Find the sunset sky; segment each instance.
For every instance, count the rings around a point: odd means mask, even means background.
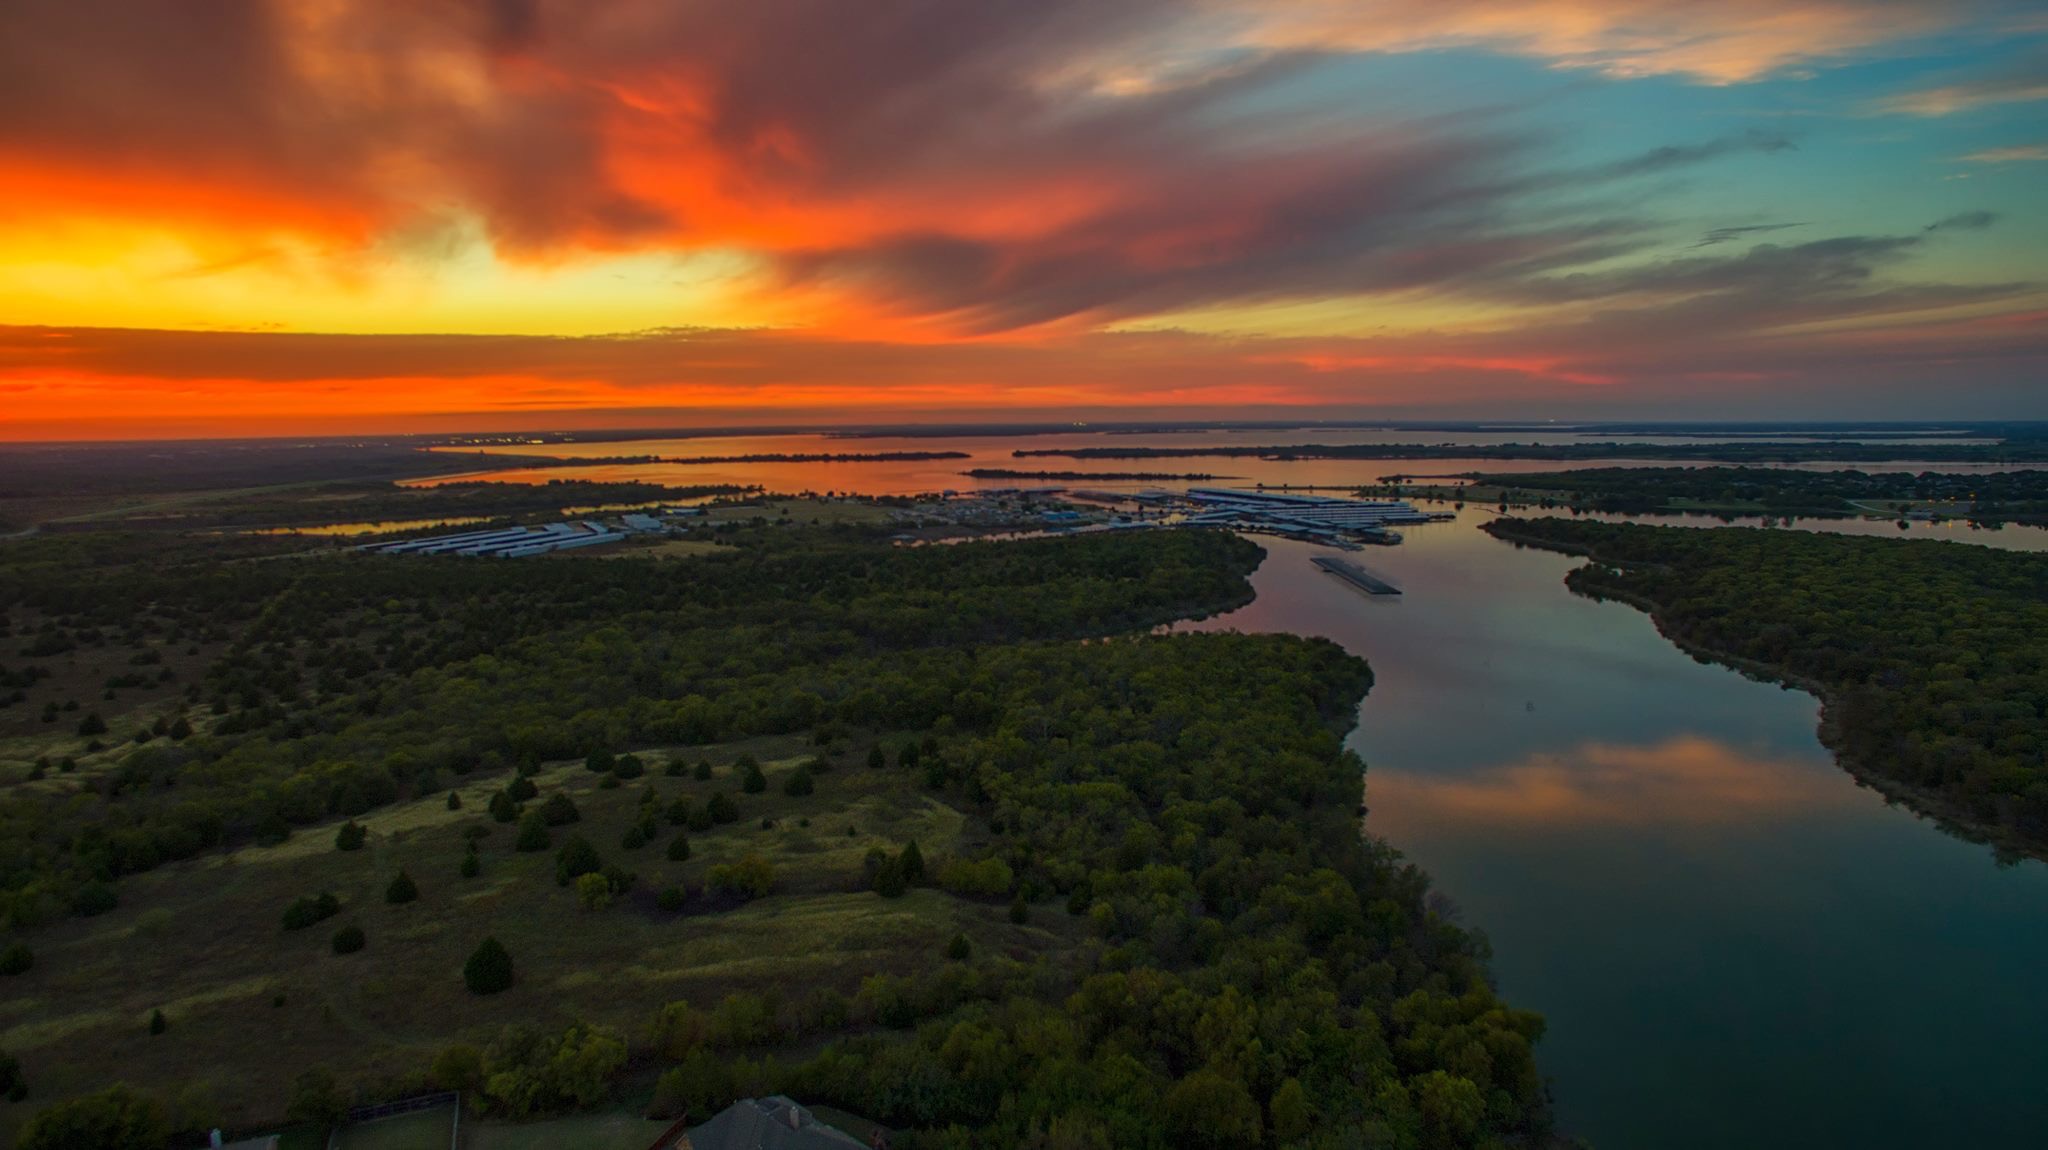
[[[71,438],[1169,415],[1710,418],[2048,417],[2048,8],[2027,0],[820,0],[813,2],[197,0],[192,3],[12,0],[0,8],[0,438]]]

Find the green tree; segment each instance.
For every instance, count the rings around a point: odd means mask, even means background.
[[[91,917],[108,912],[118,905],[118,896],[112,885],[95,880],[84,884],[73,897],[73,910],[82,917]]]
[[[608,750],[591,751],[585,758],[585,768],[592,773],[604,774],[612,772],[616,764],[613,754]]]
[[[708,759],[701,759],[693,769],[693,777],[698,781],[710,781],[714,775],[714,768]]]
[[[393,905],[408,903],[418,899],[419,893],[416,883],[405,870],[401,869],[388,884],[385,893],[385,902]]]
[[[491,795],[488,805],[488,810],[495,822],[510,823],[518,819],[521,813],[519,803],[503,790],[498,790]]]
[[[22,1129],[17,1144],[19,1150],[107,1150],[116,1146],[124,1150],[159,1150],[167,1144],[171,1133],[163,1104],[120,1083],[97,1092],[50,1105],[32,1117]]]
[[[580,821],[580,812],[573,801],[566,793],[557,791],[541,804],[539,812],[548,827],[568,825]]]
[[[946,948],[946,957],[953,961],[965,961],[971,956],[972,950],[971,944],[964,934],[956,934]]]
[[[442,1049],[432,1061],[428,1075],[431,1084],[443,1090],[471,1093],[481,1090],[485,1075],[483,1055],[476,1047],[464,1044],[455,1044]]]
[[[346,852],[360,850],[365,845],[367,834],[366,829],[351,819],[343,824],[336,832],[335,845],[338,850]]]
[[[160,1007],[153,1010],[148,1022],[148,1033],[152,1036],[162,1035],[168,1028],[168,1021]]]
[[[691,857],[691,846],[688,838],[685,834],[677,833],[667,846],[666,857],[670,862],[685,862]]]
[[[514,980],[513,960],[508,951],[493,937],[486,937],[476,948],[466,962],[463,971],[465,984],[473,994],[486,995],[498,993],[510,987]]]
[[[887,764],[886,754],[879,743],[871,746],[866,758],[866,765],[872,769],[883,769]]]
[[[90,712],[78,723],[77,732],[80,736],[95,736],[105,734],[108,729],[107,725],[97,712]]]
[[[556,874],[559,885],[567,886],[584,876],[601,871],[604,864],[595,847],[580,835],[571,835],[558,852]]]
[[[295,1078],[286,1113],[291,1120],[330,1127],[344,1119],[349,1108],[349,1098],[332,1072],[324,1067],[313,1067]]]
[[[906,883],[910,885],[917,885],[926,878],[926,864],[916,839],[912,839],[906,844],[899,858],[899,865]]]
[[[1274,1092],[1268,1104],[1274,1136],[1283,1143],[1294,1142],[1307,1136],[1313,1128],[1314,1119],[1305,1090],[1296,1078],[1287,1078]]]
[[[808,768],[800,766],[790,774],[786,780],[783,788],[786,795],[793,797],[809,796],[814,790],[814,782],[812,774]]]
[[[361,951],[366,945],[366,936],[360,926],[352,924],[339,929],[332,937],[332,950],[335,955],[344,955]]]
[[[723,792],[718,792],[711,797],[707,804],[707,813],[714,824],[730,824],[738,821],[739,813],[735,801]]]
[[[758,764],[748,757],[740,765],[743,792],[753,794],[765,791],[767,784],[766,778]]]
[[[734,863],[712,866],[707,879],[714,890],[746,899],[762,898],[772,892],[776,879],[774,867],[761,855],[749,853]]]
[[[479,856],[472,843],[470,851],[466,852],[460,867],[460,873],[462,878],[473,878],[479,876],[481,868]]]
[[[534,852],[546,850],[552,843],[547,824],[538,811],[529,811],[520,818],[518,835],[515,841],[515,850],[523,852]]]
[[[1262,1144],[1262,1121],[1258,1104],[1240,1081],[1204,1067],[1175,1083],[1166,1093],[1161,1104],[1170,1145],[1198,1150],[1233,1150]]]
[[[450,811],[456,811],[462,809],[462,800],[458,791],[450,790],[447,794],[445,802],[446,809]]]

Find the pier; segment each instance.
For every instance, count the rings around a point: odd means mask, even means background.
[[[1368,573],[1356,565],[1340,559],[1322,556],[1312,557],[1312,562],[1320,569],[1337,577],[1370,594],[1377,595],[1401,595],[1400,589]]]

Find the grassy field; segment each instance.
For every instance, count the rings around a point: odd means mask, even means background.
[[[815,749],[790,738],[673,752],[688,765],[706,757],[717,765],[710,781],[665,776],[666,751],[643,748],[650,775],[607,790],[580,762],[547,765],[535,778],[542,796],[566,791],[583,813],[580,823],[553,831],[556,846],[575,832],[640,877],[637,887],[605,911],[588,912],[554,877],[555,852],[515,853],[515,828],[489,819],[487,797],[508,778],[469,781],[454,812],[440,793],[366,816],[368,846],[352,853],[334,849],[334,824],[303,829],[283,844],[204,857],[123,880],[121,907],[100,917],[67,920],[37,932],[35,969],[9,980],[0,1008],[0,1047],[21,1058],[37,1099],[45,1101],[119,1080],[166,1092],[183,1087],[207,1099],[231,1125],[282,1114],[293,1077],[316,1064],[376,1095],[415,1079],[438,1049],[460,1039],[483,1044],[508,1022],[558,1026],[577,1019],[617,1027],[633,1041],[658,1005],[682,998],[707,1007],[730,990],[830,986],[850,994],[866,974],[923,969],[957,931],[985,950],[1024,953],[1079,933],[1081,921],[1046,912],[1028,926],[1011,925],[1004,906],[961,900],[927,888],[890,901],[860,888],[864,852],[916,838],[932,861],[975,847],[981,835],[959,811],[918,790],[907,772],[868,770],[865,745],[843,746],[809,797],[784,795],[782,780]],[[691,835],[692,859],[667,862],[668,823],[654,843],[629,852],[620,843],[650,789],[664,807],[678,795],[700,804],[720,790],[737,799],[741,821]],[[655,894],[667,885],[703,886],[708,867],[755,851],[777,868],[776,893],[730,910],[674,914],[659,910]],[[518,982],[508,992],[482,999],[465,991],[459,969],[485,935],[497,936],[514,956]],[[341,915],[302,931],[283,931],[278,918],[292,899],[328,889],[341,898]],[[768,791],[743,795],[731,764],[744,751],[763,762]],[[383,889],[401,867],[418,882],[419,901],[387,906]],[[340,957],[331,952],[332,933],[350,924],[367,932],[367,949]],[[460,877],[465,831],[482,827],[480,875]],[[170,1023],[166,1034],[149,1036],[146,1021],[160,1007]],[[26,1107],[6,1107],[0,1121],[10,1128]]]
[[[455,1115],[452,1105],[437,1109],[400,1115],[348,1126],[337,1134],[332,1143],[334,1150],[449,1150],[455,1131]]]

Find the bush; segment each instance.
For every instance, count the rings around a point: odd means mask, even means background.
[[[480,874],[480,859],[473,847],[465,856],[460,867],[460,873],[462,878],[474,878]]]
[[[886,754],[880,745],[876,744],[870,748],[867,757],[867,766],[872,769],[881,769],[887,766]]]
[[[665,816],[668,823],[675,826],[683,826],[689,822],[693,811],[693,805],[687,797],[678,797],[670,803],[666,809]]]
[[[22,1101],[28,1094],[27,1082],[21,1073],[19,1058],[0,1051],[0,1096],[10,1101]]]
[[[722,791],[713,795],[707,804],[707,811],[714,824],[728,824],[737,822],[740,817],[736,802]]]
[[[1000,859],[992,857],[978,861],[956,859],[947,863],[939,872],[939,884],[949,892],[970,897],[995,897],[1009,893],[1014,881],[1014,874],[1010,867]]]
[[[97,712],[90,712],[78,723],[77,732],[80,736],[94,736],[105,734],[108,729],[107,725]]]
[[[775,881],[774,867],[766,859],[756,854],[749,854],[734,863],[714,866],[709,871],[709,882],[714,890],[748,899],[763,897],[772,891]]]
[[[495,821],[502,823],[509,823],[518,819],[521,814],[519,804],[507,791],[500,790],[493,793],[489,801],[488,810]]]
[[[464,1044],[456,1044],[445,1048],[434,1057],[428,1073],[430,1084],[443,1090],[473,1093],[481,1089],[485,1078],[483,1055],[476,1047]]]
[[[926,866],[920,849],[916,840],[912,839],[906,845],[899,858],[899,865],[906,883],[912,885],[922,882],[926,876]]]
[[[906,891],[907,887],[899,860],[890,856],[884,848],[878,846],[870,849],[863,862],[868,888],[887,898],[901,897]]]
[[[472,994],[485,995],[498,993],[510,987],[514,980],[513,961],[508,951],[493,937],[485,937],[466,962],[463,971],[464,983]]]
[[[159,1007],[153,1011],[148,1022],[148,1033],[152,1036],[162,1035],[168,1028],[167,1018]]]
[[[612,753],[606,749],[592,752],[586,756],[585,766],[588,771],[599,774],[607,774],[612,772],[616,762]]]
[[[538,809],[547,826],[553,827],[567,825],[580,821],[580,812],[570,797],[565,793],[558,791],[550,796]]]
[[[714,768],[707,758],[698,762],[693,770],[693,777],[698,781],[708,781],[713,778]]]
[[[786,780],[783,788],[786,795],[793,797],[811,796],[814,790],[814,781],[811,771],[806,767],[798,767]]]
[[[685,904],[686,898],[684,891],[680,887],[673,886],[662,889],[657,898],[658,907],[664,912],[673,913],[680,911]]]
[[[303,929],[338,914],[340,907],[338,899],[330,892],[322,892],[316,896],[302,896],[287,907],[282,916],[282,925],[287,931]]]
[[[964,934],[956,934],[948,944],[946,950],[946,957],[953,961],[966,961],[971,955],[972,951],[971,944]]]
[[[767,786],[767,781],[758,764],[749,759],[741,763],[742,787],[743,792],[751,794],[764,792]]]
[[[13,976],[23,974],[34,966],[33,953],[25,943],[16,941],[0,952],[0,976]]]
[[[1029,905],[1021,890],[1012,902],[1008,912],[1009,920],[1014,924],[1022,925],[1028,922],[1029,916]]]
[[[360,850],[365,844],[367,832],[363,827],[351,819],[338,829],[335,838],[335,845],[338,850],[346,852]]]
[[[366,937],[362,929],[356,925],[349,925],[336,932],[332,938],[332,950],[335,955],[344,955],[354,953],[364,949],[366,942]]]
[[[452,790],[447,793],[445,804],[447,810],[454,811],[462,809],[462,801],[459,793]]]
[[[403,904],[417,900],[419,896],[417,885],[407,872],[401,869],[388,884],[385,894],[385,901],[389,904]]]
[[[602,859],[588,841],[578,834],[569,838],[558,853],[556,871],[558,885],[567,886],[583,876],[603,870]]]
[[[666,855],[667,859],[672,862],[681,862],[688,861],[691,856],[691,847],[687,836],[679,833],[672,839],[667,848]]]
[[[686,774],[686,768],[680,761],[672,759],[666,763],[663,774],[667,777],[680,778]]]
[[[629,780],[641,777],[645,774],[644,763],[636,755],[629,754],[618,757],[611,772],[617,778],[623,780]]]
[[[611,884],[604,874],[592,872],[581,875],[575,881],[575,887],[580,905],[587,911],[596,911],[605,909],[610,905],[613,895]]]
[[[90,917],[108,912],[118,905],[118,895],[110,885],[96,880],[83,885],[73,897],[73,910],[81,916]]]
[[[340,1122],[346,1115],[349,1108],[349,1098],[342,1090],[333,1073],[325,1068],[315,1067],[300,1074],[294,1082],[286,1113],[294,1121],[329,1126]]]
[[[515,842],[515,850],[522,852],[534,852],[546,850],[551,844],[546,822],[538,812],[530,811],[520,818],[519,832]]]
[[[523,803],[537,796],[538,788],[530,778],[522,775],[514,778],[506,787],[506,792],[514,801]]]
[[[703,832],[712,829],[715,822],[712,808],[708,803],[706,806],[693,808],[690,812],[686,824],[687,828],[692,831]]]
[[[121,1083],[101,1091],[54,1104],[34,1115],[22,1129],[17,1144],[18,1150],[105,1150],[110,1147],[160,1148],[167,1143],[171,1133],[163,1104]]]
[[[621,840],[621,848],[625,850],[638,850],[647,843],[647,835],[641,827],[635,825],[627,829],[623,834]]]

